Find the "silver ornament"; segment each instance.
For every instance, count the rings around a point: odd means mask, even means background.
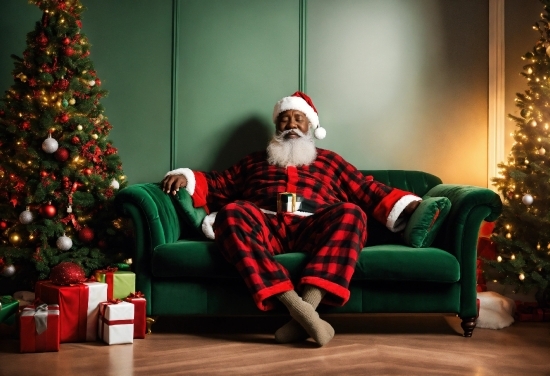
[[[14,265],[12,264],[8,265],[5,265],[2,270],[1,273],[2,276],[6,277],[10,277],[14,275],[16,270]]]
[[[51,133],[47,139],[43,141],[42,146],[42,148],[45,152],[50,154],[56,152],[59,146],[58,141],[51,137]]]
[[[19,218],[20,222],[23,224],[29,224],[33,221],[34,217],[33,213],[27,208],[26,210],[20,213]]]
[[[73,244],[71,239],[64,234],[62,235],[64,236],[59,237],[56,242],[58,249],[65,251],[69,250],[72,246]]]
[[[533,204],[534,200],[533,196],[529,194],[525,194],[522,199],[523,204],[527,205],[525,206],[531,206],[529,205]]]

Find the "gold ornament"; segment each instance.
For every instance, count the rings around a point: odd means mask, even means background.
[[[21,244],[22,240],[21,236],[18,233],[14,232],[9,235],[9,240],[12,245],[17,246]]]

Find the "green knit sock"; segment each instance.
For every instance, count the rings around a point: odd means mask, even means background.
[[[280,301],[287,307],[292,318],[294,318],[305,330],[309,336],[313,338],[320,346],[322,346],[329,342],[334,336],[334,330],[329,323],[321,319],[315,310],[312,305],[302,300],[294,290],[290,290],[277,296]]]
[[[275,332],[275,340],[279,343],[290,343],[304,341],[309,337],[308,333],[305,330],[295,319],[293,319],[284,325]],[[313,308],[316,309],[327,291],[311,285],[305,285],[302,295],[302,300],[312,305]]]

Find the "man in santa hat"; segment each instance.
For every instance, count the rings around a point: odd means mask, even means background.
[[[174,194],[182,187],[192,196],[194,207],[204,207],[210,213],[203,222],[203,230],[206,236],[215,240],[225,259],[235,266],[247,285],[258,308],[265,311],[273,309],[277,300],[287,307],[293,319],[275,332],[276,342],[287,343],[313,338],[321,347],[334,337],[334,330],[330,324],[319,317],[316,308],[321,303],[340,306],[348,301],[350,294],[348,287],[360,252],[367,241],[367,217],[381,222],[393,232],[403,231],[408,218],[419,204],[420,198],[412,193],[389,187],[361,174],[357,169],[336,153],[315,147],[314,136],[322,140],[327,132],[320,127],[318,113],[310,98],[302,92],[297,92],[276,102],[273,114],[275,133],[266,150],[250,154],[233,166],[222,172],[204,172],[182,168],[168,172],[161,184],[165,192]],[[290,252],[305,252],[311,256],[296,286],[284,266],[276,261],[275,255]]]

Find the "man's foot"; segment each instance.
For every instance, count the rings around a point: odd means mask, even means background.
[[[308,333],[305,330],[295,319],[293,319],[287,323],[280,328],[275,332],[275,338],[276,342],[281,343],[290,343],[304,341],[309,337]]]
[[[311,304],[303,301],[294,290],[292,290],[278,295],[279,300],[287,307],[292,318],[294,318],[305,330],[309,336],[315,340],[320,346],[322,346],[329,342],[334,336],[334,330],[329,323],[321,319]]]

